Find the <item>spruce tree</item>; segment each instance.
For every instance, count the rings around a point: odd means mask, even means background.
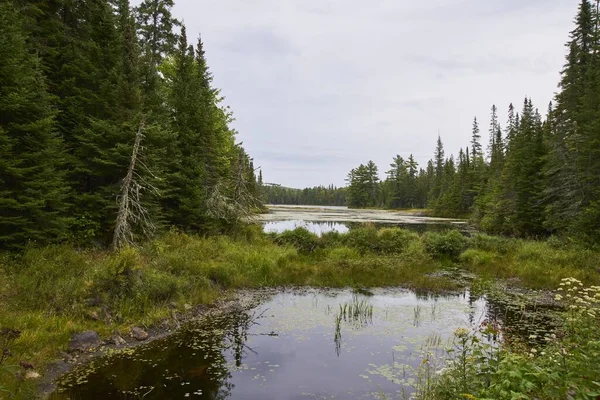
[[[0,248],[13,248],[22,246],[29,242],[43,244],[67,237],[67,225],[65,205],[67,190],[60,164],[62,157],[62,142],[55,129],[55,111],[52,106],[52,98],[46,90],[47,85],[41,70],[41,63],[37,56],[28,49],[26,33],[23,28],[25,21],[11,3],[2,1],[0,7]]]

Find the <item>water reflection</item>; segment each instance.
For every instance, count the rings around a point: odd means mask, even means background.
[[[400,387],[393,375],[402,365],[408,371],[421,365],[420,350],[432,343],[446,344],[457,327],[478,327],[493,311],[484,297],[477,297],[466,291],[454,295],[428,296],[404,290],[379,289],[364,294],[349,290],[327,291],[308,290],[298,291],[285,291],[267,298],[254,308],[227,313],[217,313],[202,322],[191,324],[173,336],[136,349],[103,358],[77,370],[61,382],[60,390],[51,399],[177,399],[194,398],[205,399],[290,400],[315,398],[346,399],[372,398],[375,392],[396,398]],[[406,393],[410,394],[411,388],[407,386]]]
[[[324,233],[335,231],[341,233],[346,233],[350,230],[347,224],[335,222],[312,222],[301,220],[287,220],[285,221],[266,222],[264,226],[264,231],[268,233],[280,233],[288,230],[292,230],[300,227],[305,228],[311,232],[320,236]]]

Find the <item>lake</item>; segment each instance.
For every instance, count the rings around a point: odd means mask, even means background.
[[[322,206],[268,205],[269,213],[260,215],[260,220],[264,225],[265,232],[272,232],[279,233],[299,227],[303,227],[318,235],[332,231],[344,233],[353,227],[366,223],[374,224],[379,227],[387,226],[392,227],[400,227],[421,232],[432,230],[440,230],[453,229],[468,230],[467,220],[428,217],[405,211],[354,209],[350,209],[346,207]]]

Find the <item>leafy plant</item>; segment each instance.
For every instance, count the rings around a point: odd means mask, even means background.
[[[466,249],[468,241],[466,237],[456,230],[451,230],[444,233],[428,232],[424,235],[423,239],[427,252],[434,258],[448,258],[455,260],[459,257],[462,252]]]

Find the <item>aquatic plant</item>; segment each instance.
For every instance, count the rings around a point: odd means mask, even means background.
[[[373,307],[369,302],[369,298],[354,293],[351,301],[340,304],[338,312],[335,316],[335,323],[334,340],[336,352],[338,356],[340,355],[342,340],[342,335],[341,331],[342,325],[342,321],[350,323],[355,328],[359,328],[371,323],[373,320]]]
[[[422,309],[421,305],[418,305],[414,307],[413,312],[413,325],[417,327],[419,326],[421,318],[421,313]]]

